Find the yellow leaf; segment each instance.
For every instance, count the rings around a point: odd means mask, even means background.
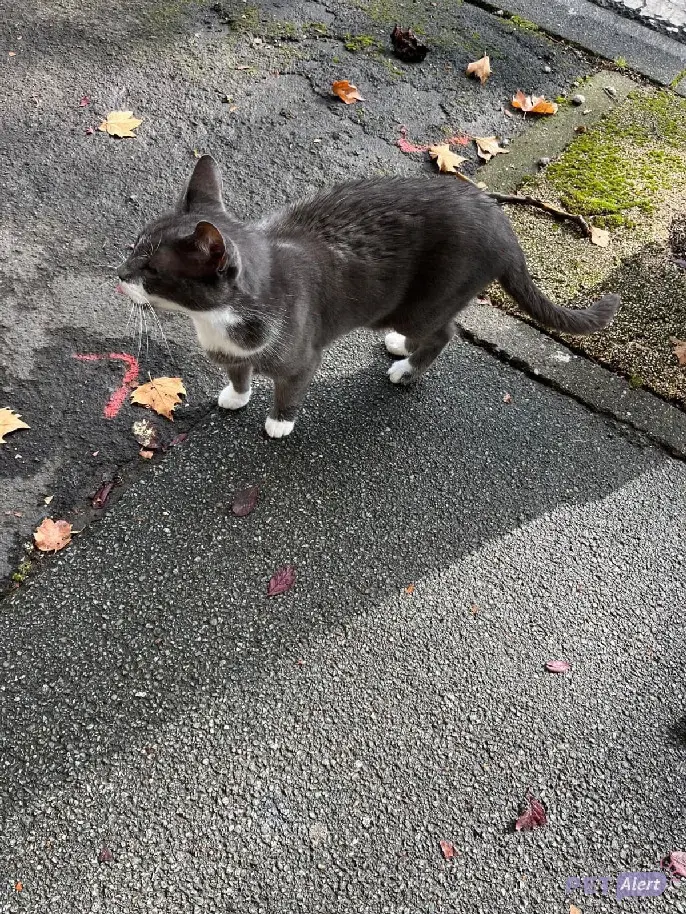
[[[467,75],[473,75],[480,79],[482,86],[491,74],[490,61],[489,56],[485,55],[484,57],[474,62],[469,63],[466,70]]]
[[[555,114],[558,109],[558,105],[553,102],[547,101],[544,96],[527,96],[523,91],[519,90],[511,101],[512,107],[522,110],[525,113],[532,113],[546,115],[550,115]]]
[[[356,86],[352,85],[346,80],[339,80],[332,83],[332,92],[336,95],[346,104],[351,104],[357,101],[364,101]]]
[[[610,236],[608,231],[598,228],[595,226],[591,226],[591,243],[600,247],[608,247],[609,245]]]
[[[448,145],[436,145],[429,147],[429,153],[432,159],[435,159],[440,172],[455,173],[458,166],[463,163],[466,159],[451,152]]]
[[[131,395],[132,402],[152,409],[160,415],[173,421],[172,412],[176,405],[181,402],[181,395],[185,395],[186,391],[181,379],[177,377],[159,377],[141,385],[134,390]]]
[[[137,128],[142,122],[142,120],[134,117],[132,111],[114,111],[108,113],[107,118],[100,125],[98,129],[101,131],[106,132],[111,136],[120,137],[135,137],[133,130]]]
[[[500,146],[496,137],[474,137],[477,147],[477,151],[479,156],[487,162],[494,156],[500,153],[508,153],[509,150]]]
[[[19,429],[27,429],[31,427],[23,422],[18,414],[14,413],[10,408],[0,408],[0,443],[5,443],[4,436]]]
[[[53,521],[51,518],[45,518],[33,534],[35,546],[41,551],[59,551],[68,545],[71,541],[72,525],[64,520]]]
[[[669,338],[674,348],[674,353],[680,366],[686,366],[686,341],[675,338]]]

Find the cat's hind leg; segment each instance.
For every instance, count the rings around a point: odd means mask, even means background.
[[[423,374],[432,364],[451,340],[457,330],[455,322],[451,319],[449,323],[434,331],[429,335],[415,339],[406,339],[406,347],[410,355],[393,363],[387,373],[391,382],[395,384],[407,384],[411,383]]]
[[[251,395],[252,366],[248,365],[232,365],[227,371],[230,380],[228,385],[223,388],[218,397],[218,404],[221,408],[235,410],[242,408],[249,402]]]

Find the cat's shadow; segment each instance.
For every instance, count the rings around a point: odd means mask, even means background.
[[[238,680],[262,678],[322,628],[344,625],[357,613],[380,613],[409,582],[419,582],[561,505],[599,501],[651,467],[660,458],[649,449],[629,448],[613,426],[470,345],[455,343],[417,388],[396,390],[383,375],[390,361],[361,333],[341,341],[328,355],[292,437],[280,442],[264,439],[262,429],[269,396],[262,384],[247,409],[230,416],[216,409],[162,465],[134,486],[97,528],[92,528],[63,560],[68,566],[50,570],[4,611],[1,661],[21,659],[21,677],[9,677],[3,702],[22,711],[12,734],[12,760],[3,777],[9,805],[71,775],[74,755],[96,771],[114,754],[159,741],[166,725],[192,714],[199,697],[226,694]],[[264,595],[270,574],[288,562],[297,566],[297,586],[275,602]],[[256,482],[261,488],[259,507],[249,518],[234,518],[229,508],[234,490]]]

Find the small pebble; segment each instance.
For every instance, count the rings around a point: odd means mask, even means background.
[[[507,138],[503,138],[500,142],[501,147],[506,147],[510,145],[510,140]]]
[[[577,106],[584,105],[586,100],[584,94],[575,94],[571,99],[571,103]]]
[[[550,73],[552,72],[552,68],[548,65],[545,65],[543,68],[543,72],[546,73]]]
[[[604,91],[611,97],[614,98],[617,96],[617,91],[615,87],[610,85],[604,87]]]
[[[539,167],[545,167],[550,164],[551,160],[550,157],[543,157],[539,158],[537,163]]]

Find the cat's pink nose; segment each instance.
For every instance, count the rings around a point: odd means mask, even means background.
[[[120,294],[126,294],[121,282],[117,284],[115,288],[115,291]]]

